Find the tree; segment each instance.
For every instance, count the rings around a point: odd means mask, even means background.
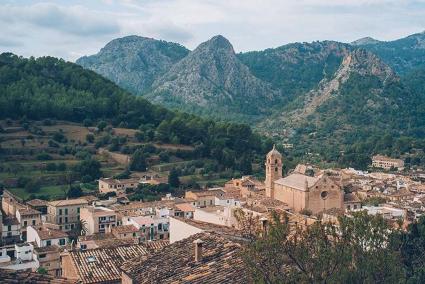
[[[40,191],[41,187],[41,183],[39,179],[31,179],[31,180],[27,182],[25,186],[25,190],[30,193],[34,193]]]
[[[88,158],[80,162],[74,166],[74,173],[81,178],[87,176],[92,180],[99,178],[103,175],[102,174],[101,169],[100,171],[101,166],[100,162],[92,158]]]
[[[90,133],[86,135],[86,141],[89,143],[93,143],[95,139],[94,135]]]
[[[80,186],[81,185],[72,185],[68,191],[67,192],[67,197],[72,198],[77,198],[82,196],[83,194],[83,192]]]
[[[144,152],[140,149],[137,149],[133,154],[131,158],[129,168],[130,166],[130,170],[135,171],[146,171],[147,165],[146,160],[146,156]]]
[[[97,126],[97,128],[101,131],[103,131],[106,127],[108,125],[106,121],[100,121]]]
[[[285,214],[273,213],[265,228],[259,229],[259,223],[252,220],[247,224],[242,222],[243,227],[251,227],[248,240],[243,251],[243,258],[254,281],[261,283],[392,283],[404,282],[403,268],[399,247],[400,231],[389,226],[382,216],[369,216],[366,212],[354,213],[352,217],[342,216],[339,220],[339,225],[328,223],[317,222],[307,227],[299,225],[291,225]],[[249,220],[245,215],[242,219]]]
[[[168,183],[171,187],[176,188],[178,188],[180,185],[179,175],[177,170],[174,167],[169,173],[168,179]]]
[[[79,236],[83,236],[87,234],[88,230],[87,227],[87,223],[85,220],[81,219],[79,219],[72,230],[69,233],[70,238],[75,244],[78,239]]]

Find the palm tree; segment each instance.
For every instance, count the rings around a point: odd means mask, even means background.
[[[87,223],[85,220],[79,219],[79,221],[75,224],[74,228],[70,231],[69,236],[70,234],[70,239],[74,241],[75,242],[77,241],[79,236],[82,236],[87,234]]]

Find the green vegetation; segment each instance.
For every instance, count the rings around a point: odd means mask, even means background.
[[[261,228],[252,227],[251,217],[241,213],[237,215],[244,229],[245,236],[251,240],[244,250],[243,257],[255,283],[406,283],[423,283],[425,279],[425,264],[422,257],[425,252],[424,242],[425,238],[425,218],[421,218],[417,223],[411,224],[406,232],[392,227],[381,215],[372,216],[364,212],[358,212],[352,217],[343,216],[339,218],[339,227],[329,223],[318,222],[306,228],[299,226],[295,228],[290,225],[286,216],[275,214],[272,222],[268,225],[267,234],[263,234]]]

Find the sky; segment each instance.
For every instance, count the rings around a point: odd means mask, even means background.
[[[365,36],[370,36],[380,40],[392,40],[425,30],[425,0],[412,1],[408,0],[60,0],[54,1],[0,0],[0,52],[11,52],[24,56],[40,56],[49,55],[74,61],[81,56],[95,54],[107,43],[113,39],[129,35],[136,35],[177,42],[191,49],[215,35],[220,34],[229,39],[237,52],[260,50],[293,42],[309,42],[317,40],[333,40],[349,42]]]

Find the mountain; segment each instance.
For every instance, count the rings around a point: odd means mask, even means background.
[[[270,84],[262,81],[251,74],[248,67],[241,62],[236,55],[230,42],[220,34],[201,44],[184,58],[171,67],[168,72],[156,80],[152,86],[152,92],[145,97],[152,101],[167,106],[181,108],[207,114],[230,115],[239,114],[248,119],[253,116],[266,114],[270,107],[278,98],[279,92],[273,89]]]
[[[339,66],[344,56],[348,54],[351,47],[348,45],[331,41],[323,41],[325,42],[301,43],[295,43],[286,45],[276,48],[238,54],[238,58],[248,67],[253,75],[262,80],[269,83],[276,89],[278,89],[286,95],[282,97],[281,106],[293,100],[297,95],[301,95],[307,92],[316,86],[322,79],[331,77]]]
[[[125,153],[131,153],[151,143],[163,143],[193,145],[194,151],[182,152],[181,156],[188,159],[211,159],[215,161],[213,166],[217,171],[226,170],[237,170],[249,175],[252,171],[251,162],[255,156],[263,158],[264,153],[271,147],[271,142],[261,139],[257,134],[253,133],[249,126],[231,123],[218,123],[185,113],[171,111],[163,107],[152,104],[142,97],[131,94],[99,75],[78,65],[51,57],[29,58],[22,58],[10,53],[1,53],[0,58],[0,119],[14,119],[23,122],[30,120],[56,119],[94,125],[102,121],[117,127],[138,129],[136,136],[140,144],[124,149]],[[105,131],[102,140],[106,144],[112,144],[117,138],[114,133]],[[4,130],[0,126],[0,132]]]
[[[407,37],[392,41],[385,41],[371,43],[367,42],[360,44],[361,47],[374,53],[395,70],[398,74],[403,75],[415,69],[425,67],[425,32],[409,35]]]
[[[155,79],[166,72],[170,67],[188,54],[189,50],[179,44],[137,36],[129,36],[116,39],[110,42],[95,55],[81,57],[75,62],[83,67],[94,71],[108,78],[124,88],[136,94],[141,94],[150,88]]]
[[[369,45],[381,43],[381,41],[375,39],[370,37],[363,37],[365,38],[361,38],[350,43],[351,45],[358,46]]]
[[[270,49],[235,54],[231,43],[222,36],[216,36],[202,44],[172,65],[166,72],[157,75],[150,87],[144,93],[144,97],[151,101],[173,108],[220,119],[249,123],[261,133],[295,145],[294,154],[304,156],[308,153],[315,153],[320,156],[320,160],[333,161],[342,160],[341,164],[365,167],[371,154],[380,153],[396,156],[413,147],[420,147],[417,143],[425,138],[424,101],[422,77],[425,63],[424,34],[420,33],[393,42],[382,42],[367,38],[348,44],[332,41],[318,41],[310,43],[293,43]]]

